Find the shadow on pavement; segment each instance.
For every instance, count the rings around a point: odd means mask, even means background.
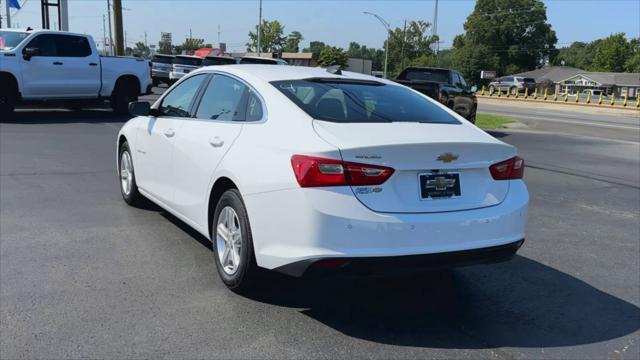
[[[495,138],[503,138],[509,136],[510,134],[504,132],[488,130],[486,132]]]
[[[477,266],[452,271],[402,277],[369,279],[359,278],[292,279],[271,274],[269,281],[261,281],[251,299],[280,306],[303,308],[302,313],[347,335],[361,339],[380,343],[415,347],[480,349],[500,347],[556,347],[594,343],[625,336],[640,329],[640,309],[632,304],[603,292],[574,277],[524,257],[516,256],[511,262],[486,266]]]
[[[40,109],[18,109],[8,118],[0,120],[1,123],[32,124],[57,124],[80,123],[120,123],[128,121],[133,116],[127,115],[119,115],[115,114],[109,109],[72,110],[39,108]]]

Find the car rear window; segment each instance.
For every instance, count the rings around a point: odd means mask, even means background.
[[[429,81],[443,83],[449,83],[449,71],[442,69],[416,69],[407,69],[401,77],[407,80],[412,80]]]
[[[173,61],[173,64],[182,65],[196,66],[200,66],[202,63],[202,58],[181,57],[175,57]]]
[[[405,87],[397,85],[388,85],[375,81],[328,78],[311,78],[313,79],[275,81],[270,83],[314,119],[343,123],[415,122],[427,123],[456,124],[460,123],[456,118],[427,98]]]
[[[154,57],[153,55],[152,62],[155,63],[170,64],[172,63],[174,58],[171,56],[165,56],[155,55]]]
[[[522,80],[526,83],[535,83],[535,79],[533,78],[525,78]]]
[[[237,62],[234,58],[216,57],[212,57],[210,58],[205,58],[202,63],[202,66],[227,65],[228,64],[236,64]]]

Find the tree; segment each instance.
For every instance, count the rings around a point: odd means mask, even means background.
[[[615,72],[621,72],[625,70],[625,64],[632,53],[630,45],[627,41],[624,33],[615,33],[599,42],[595,50],[592,68],[598,71]]]
[[[300,42],[304,39],[301,33],[297,31],[293,31],[287,36],[283,50],[285,52],[292,52],[296,53],[299,52],[299,46]]]
[[[343,68],[347,66],[348,58],[347,54],[343,49],[331,46],[323,49],[318,59],[318,64],[321,66],[326,67],[335,65],[339,65]]]
[[[133,49],[131,49],[131,53],[135,56],[146,58],[150,56],[151,51],[149,47],[147,46],[142,42],[136,42],[136,43]]]
[[[169,55],[173,53],[171,44],[167,42],[160,41],[158,44],[158,53],[162,54],[166,54]]]
[[[389,38],[389,72],[394,73],[399,73],[403,67],[412,62],[418,58],[422,58],[421,61],[425,63],[427,57],[435,57],[431,47],[437,39],[430,35],[431,23],[424,21],[410,21],[405,28],[396,28],[391,31]],[[435,63],[435,58],[427,62]]]
[[[631,40],[629,44],[630,44],[631,54],[625,63],[625,71],[630,72],[636,73],[640,73],[640,38],[636,38]]]
[[[194,51],[199,49],[205,47],[205,44],[204,39],[198,38],[186,38],[184,43],[181,46],[181,50],[189,54],[193,53]]]
[[[464,76],[476,84],[479,80],[480,70],[496,70],[500,76],[508,71],[524,71],[533,70],[555,56],[557,39],[555,32],[547,22],[546,8],[542,0],[478,0],[472,13],[468,16],[464,26],[465,32],[456,38],[452,60],[455,67],[463,68]],[[490,68],[482,68],[485,66],[493,66]]]
[[[590,52],[592,47],[590,43],[578,42],[574,42],[568,47],[558,49],[556,56],[552,59],[551,64],[556,65],[561,65],[574,67],[584,69],[590,69],[593,61],[593,54]]]
[[[323,42],[319,41],[311,41],[309,47],[303,49],[303,52],[310,52],[312,53],[312,57],[314,60],[318,60],[321,52],[328,46]]]
[[[284,35],[284,27],[278,20],[271,21],[263,19],[262,25],[260,31],[261,36],[260,41],[260,52],[281,52],[287,39]],[[258,27],[256,24],[255,32],[249,32],[249,40],[246,44],[248,52],[258,52]]]

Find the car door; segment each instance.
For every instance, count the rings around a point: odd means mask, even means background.
[[[92,48],[87,37],[83,36],[56,34],[44,34],[36,36],[24,48],[38,49],[33,57],[21,60],[23,84],[23,98],[97,98],[100,89],[101,81],[99,58],[97,54]]]
[[[204,74],[198,74],[183,81],[167,93],[154,107],[154,111],[157,116],[148,116],[138,130],[136,141],[136,150],[134,162],[138,185],[142,190],[168,206],[173,207],[173,186],[174,176],[172,165],[175,141],[180,132],[185,120],[190,118],[194,114],[192,110],[198,93],[208,75]]]
[[[178,212],[195,223],[206,228],[207,224],[207,210],[209,196],[208,192],[213,173],[240,133],[246,118],[245,113],[246,103],[250,93],[249,88],[245,83],[233,77],[216,73],[211,78],[203,91],[194,118],[186,119],[176,139],[172,174],[175,174],[175,205]]]
[[[470,116],[472,111],[473,105],[473,96],[461,74],[453,71],[454,83],[456,90],[456,96],[454,100],[454,110],[461,115],[466,118]]]

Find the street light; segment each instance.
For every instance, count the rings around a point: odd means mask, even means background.
[[[364,14],[373,16],[379,20],[385,28],[387,31],[387,40],[385,46],[385,52],[384,73],[384,77],[386,80],[387,76],[388,54],[388,49],[390,37],[391,32],[390,25],[388,22],[378,15],[370,12],[364,12]]]

